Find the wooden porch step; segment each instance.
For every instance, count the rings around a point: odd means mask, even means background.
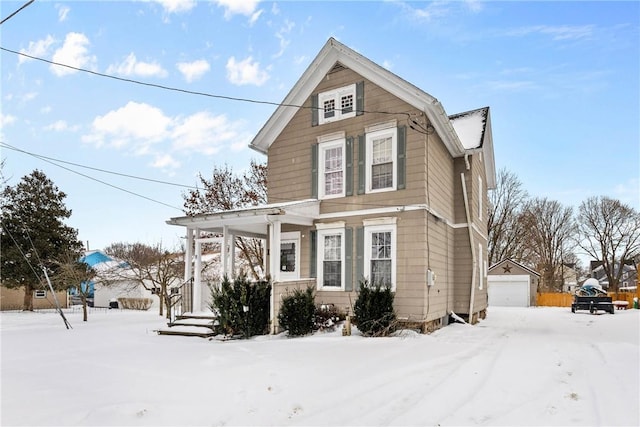
[[[207,332],[203,327],[201,331],[188,331],[172,329],[161,329],[157,331],[158,335],[186,336],[191,337],[197,337],[206,338],[213,337],[215,334],[210,328]]]

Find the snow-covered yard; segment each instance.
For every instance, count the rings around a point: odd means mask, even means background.
[[[109,425],[113,426],[162,425],[405,425],[558,425],[607,426],[640,424],[639,345],[640,310],[616,311],[615,315],[583,312],[572,314],[568,308],[490,308],[487,319],[474,326],[455,324],[427,336],[408,332],[392,338],[342,337],[339,331],[295,339],[278,336],[260,337],[244,341],[222,341],[157,335],[154,330],[165,324],[157,313],[93,309],[86,324],[81,321],[80,311],[66,313],[74,329],[67,330],[56,313],[1,313],[1,425]]]

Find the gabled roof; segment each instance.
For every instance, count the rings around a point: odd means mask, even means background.
[[[318,85],[333,68],[337,64],[348,68],[419,110],[424,112],[447,148],[452,157],[460,157],[470,153],[461,140],[443,107],[437,99],[334,39],[330,38],[287,95],[280,105],[251,142],[250,147],[264,154],[300,108],[310,96]],[[483,144],[486,161],[488,188],[495,188],[495,166],[494,166],[489,116],[487,107],[483,125],[488,131],[483,132]],[[479,145],[472,148],[472,152],[478,151]]]
[[[540,274],[528,267],[509,258],[505,259],[504,259],[489,267],[488,272],[489,273],[496,269],[500,267],[504,264],[509,263],[513,264],[518,267],[526,271],[535,276],[540,277]]]

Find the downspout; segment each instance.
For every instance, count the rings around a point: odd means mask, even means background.
[[[468,230],[472,261],[472,269],[471,286],[468,324],[472,324],[474,302],[475,296],[475,276],[477,264],[474,247],[472,226],[467,192],[464,172],[460,174],[461,178],[462,189]],[[465,154],[465,160],[467,163],[467,157]]]

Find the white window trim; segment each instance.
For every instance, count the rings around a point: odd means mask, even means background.
[[[47,297],[47,291],[45,290],[34,290],[34,298],[39,299],[43,299]]]
[[[345,291],[345,285],[345,228],[333,228],[317,227],[317,250],[316,255],[317,286],[317,290],[328,291]],[[323,272],[324,250],[324,237],[328,235],[341,235],[341,287],[325,286],[323,286]]]
[[[343,136],[342,138],[324,142],[318,144],[318,193],[319,199],[327,199],[345,197],[346,191],[346,140]],[[337,147],[342,147],[342,192],[335,194],[325,194],[325,151]]]
[[[392,191],[396,190],[397,186],[397,127],[388,127],[375,131],[366,133],[366,193],[374,193]],[[372,189],[372,171],[371,173],[373,157],[373,140],[383,137],[390,137],[392,138],[392,151],[391,155],[393,178],[391,187],[376,189]]]
[[[365,224],[364,237],[364,261],[365,275],[370,281],[371,261],[371,235],[375,232],[391,232],[391,275],[392,285],[391,290],[394,291],[396,290],[397,277],[396,273],[397,257],[397,248],[396,227],[395,222],[392,224],[376,225],[366,226]]]
[[[482,213],[483,207],[483,182],[482,178],[478,175],[478,217],[480,221],[484,218]]]
[[[350,85],[324,92],[318,94],[318,124],[323,125],[321,124],[329,123],[353,117],[356,115],[356,83]],[[342,115],[341,107],[341,96],[350,94],[353,96],[353,107],[351,112]],[[335,102],[334,117],[324,118],[324,102],[333,99]]]
[[[483,258],[483,247],[482,243],[478,243],[478,267],[479,285],[479,289],[482,290],[484,282],[485,276],[484,270],[485,266]]]
[[[298,280],[300,277],[300,232],[282,232],[281,235],[281,243],[287,243],[291,242],[295,244],[295,270],[292,272],[286,272],[280,271],[280,278],[282,281],[293,280]]]

